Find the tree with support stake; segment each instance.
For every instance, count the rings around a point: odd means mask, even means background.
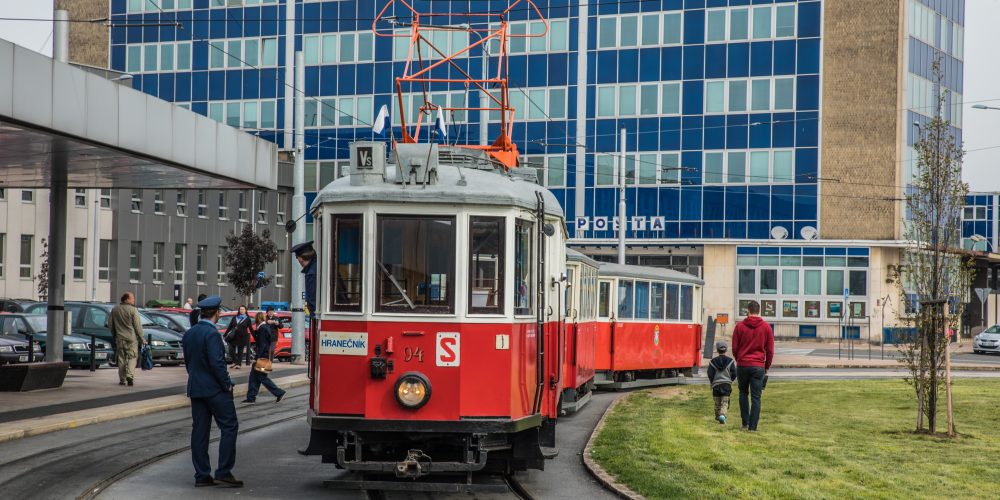
[[[946,394],[947,436],[955,436],[955,430],[952,408],[950,370],[950,333],[958,330],[958,323],[972,280],[973,271],[969,261],[961,254],[961,214],[969,187],[961,181],[961,162],[964,152],[952,133],[950,123],[943,117],[944,95],[941,90],[941,73],[936,62],[934,68],[938,98],[934,116],[922,125],[915,123],[919,130],[919,139],[914,147],[917,153],[917,165],[906,200],[908,217],[905,223],[905,238],[908,243],[901,256],[902,264],[897,281],[902,293],[912,299],[914,334],[900,346],[901,360],[909,371],[908,381],[915,390],[917,409],[916,432],[937,433],[938,397],[942,387]]]
[[[228,248],[224,256],[224,260],[228,270],[226,274],[227,279],[239,295],[244,297],[246,301],[260,288],[267,286],[272,278],[262,274],[266,265],[277,260],[277,247],[271,239],[269,230],[264,229],[260,235],[255,234],[250,225],[244,225],[243,229],[240,234],[230,233],[226,238]]]

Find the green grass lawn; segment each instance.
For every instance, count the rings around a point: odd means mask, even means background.
[[[735,387],[727,425],[715,423],[710,389],[706,386],[685,386],[632,394],[614,409],[594,444],[593,458],[620,481],[649,498],[998,498],[1000,491],[1000,380],[962,379],[953,385],[958,438],[952,440],[911,433],[915,425],[913,390],[901,380],[807,382],[772,380],[762,396],[762,414],[757,433],[741,432],[738,400]],[[939,430],[945,429],[944,398],[942,394]]]

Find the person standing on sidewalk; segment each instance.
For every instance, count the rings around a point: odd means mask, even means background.
[[[278,332],[277,327],[272,327],[264,312],[258,312],[255,317],[256,327],[255,337],[256,341],[255,348],[255,359],[265,359],[273,361],[273,352],[276,344]],[[250,365],[252,369],[249,377],[247,394],[243,404],[255,404],[256,398],[262,384],[270,393],[276,397],[276,403],[281,401],[286,392],[281,389],[269,378],[268,374],[256,370],[255,363]]]
[[[196,305],[189,314],[189,319],[191,327],[195,325],[200,321],[200,310]],[[204,300],[207,296],[206,294],[199,294],[198,299],[198,303]]]
[[[119,373],[119,385],[134,386],[134,371],[139,351],[145,343],[141,319],[138,311],[135,307],[135,296],[130,292],[126,292],[121,297],[120,304],[113,308],[110,315],[109,325],[115,342],[116,360]]]
[[[225,347],[215,325],[219,317],[220,297],[210,296],[198,303],[202,318],[184,334],[182,341],[188,378],[186,393],[191,400],[192,423],[191,444],[192,461],[195,469],[195,486],[200,487],[217,485],[229,487],[243,487],[243,482],[235,478],[232,473],[235,463],[238,422],[233,396],[234,384],[228,373],[225,357]],[[214,478],[211,473],[211,464],[208,452],[212,418],[220,428],[219,456]]]
[[[760,303],[751,300],[747,308],[747,317],[735,326],[732,343],[737,366],[737,375],[739,391],[739,399],[743,429],[756,433],[760,416],[761,396],[766,375],[772,363],[774,355],[774,338],[772,329],[769,324],[760,317]]]
[[[248,349],[250,342],[251,335],[250,331],[252,327],[253,320],[248,314],[246,306],[240,305],[238,309],[237,315],[231,320],[225,332],[224,337],[229,345],[229,352],[235,369],[239,369],[245,360],[249,365],[250,353]]]

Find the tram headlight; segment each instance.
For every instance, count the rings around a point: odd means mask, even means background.
[[[416,372],[410,372],[401,376],[395,383],[395,395],[397,402],[404,407],[410,409],[417,409],[426,404],[431,395],[431,387],[429,382],[423,374]]]

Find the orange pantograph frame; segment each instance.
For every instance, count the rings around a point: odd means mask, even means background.
[[[417,12],[412,5],[405,0],[389,0],[373,21],[372,30],[376,36],[409,39],[409,48],[402,76],[395,78],[397,103],[402,129],[401,143],[416,143],[419,138],[425,112],[440,109],[444,111],[465,111],[478,110],[482,119],[491,111],[500,111],[501,133],[491,145],[466,144],[458,146],[484,151],[508,169],[517,167],[519,154],[516,146],[511,140],[514,112],[508,101],[508,63],[507,40],[511,38],[530,38],[546,36],[549,28],[546,20],[532,0],[514,0],[503,12],[491,13],[460,13],[441,14]],[[493,102],[487,107],[466,106],[462,107],[448,107],[429,103],[427,84],[432,82],[447,83],[464,83],[467,88],[475,87]],[[499,41],[499,54],[489,56],[497,58],[496,73],[492,77],[487,74],[485,78],[475,78],[453,60],[469,53],[477,47],[485,51],[485,45],[491,38]],[[446,54],[422,34],[426,31],[453,31],[457,29],[480,34],[480,39],[450,54]],[[521,3],[526,3],[542,22],[545,29],[542,33],[530,34],[509,34],[507,18],[509,12]],[[377,26],[380,21],[389,21],[384,15],[394,3],[399,3],[413,14],[409,34],[379,33]],[[420,86],[425,98],[411,135],[403,109],[403,84]],[[448,64],[466,78],[431,78],[431,71]],[[441,59],[426,66],[420,51],[420,45],[430,48]],[[463,19],[466,27],[458,27],[446,25],[434,25],[430,21],[441,17],[446,20]],[[473,21],[480,23],[500,22],[496,29],[472,28]],[[490,86],[500,89],[499,96],[492,95],[489,90]],[[429,21],[425,26],[421,21],[425,19]]]

